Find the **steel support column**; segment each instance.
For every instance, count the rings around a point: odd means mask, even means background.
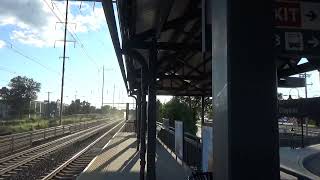
[[[137,97],[137,151],[139,151],[140,147],[139,149],[140,145],[140,142],[141,138],[140,140],[141,120],[141,90],[139,89]]]
[[[140,151],[140,180],[144,180],[145,178],[145,167],[146,161],[145,161],[146,143],[146,95],[145,91],[146,76],[146,72],[144,68],[141,68],[141,117],[140,135],[141,143],[140,141],[141,146]]]
[[[131,97],[135,99],[135,115],[134,126],[135,130],[134,130],[137,135],[137,139],[138,137],[138,118],[139,120],[138,115],[138,99],[136,98],[139,98],[133,95],[128,95]],[[139,146],[138,139],[137,140],[137,151],[139,150]]]
[[[130,120],[129,119],[129,103],[126,103],[126,121]]]
[[[214,179],[223,180],[231,180],[246,179],[250,180],[263,179],[267,180],[276,179],[280,179],[279,164],[279,152],[278,125],[276,117],[277,107],[277,83],[275,59],[273,53],[272,5],[273,1],[267,0],[253,1],[247,0],[243,1],[235,0],[212,0],[211,8],[212,22],[212,41],[213,95],[214,111],[215,116],[214,121],[213,161]]]
[[[304,133],[303,122],[303,118],[300,118],[300,121],[301,125],[300,123],[301,129],[301,148],[304,148]]]
[[[205,110],[204,99],[205,98],[203,95],[201,98],[201,126],[205,125],[204,124],[204,113],[205,115],[204,108]]]
[[[155,180],[156,178],[155,164],[156,146],[156,85],[155,87],[156,81],[156,66],[155,66],[157,62],[157,50],[155,44],[156,40],[153,40],[153,45],[150,49],[149,54],[149,79],[148,84],[149,82],[148,91],[148,138],[147,159],[147,179],[150,180]]]

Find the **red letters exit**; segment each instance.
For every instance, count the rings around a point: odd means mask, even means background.
[[[300,4],[298,3],[291,3],[277,2],[276,4],[275,2],[274,13],[274,20],[275,26],[288,27],[301,27],[301,11]]]

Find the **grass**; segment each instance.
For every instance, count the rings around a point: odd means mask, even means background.
[[[57,119],[43,119],[37,118],[39,119],[34,119],[30,118],[32,119],[12,120],[2,121],[0,124],[0,136],[5,135],[24,132],[40,129],[46,128],[58,125],[59,120]],[[75,116],[67,116],[63,118],[62,124],[65,125],[75,123],[100,119],[101,118],[94,115],[77,115]]]

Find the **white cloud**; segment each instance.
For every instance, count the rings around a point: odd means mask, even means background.
[[[0,0],[0,26],[12,25],[15,29],[10,34],[10,39],[21,43],[38,47],[53,47],[56,40],[60,40],[63,39],[63,24],[60,24],[58,18],[52,13],[50,8],[52,8],[56,15],[62,20],[64,20],[65,12],[64,13],[65,6],[65,2],[56,2],[52,5],[50,0]],[[71,2],[69,8],[69,23],[68,28],[75,33],[85,33],[91,31],[97,31],[105,25],[105,16],[102,7],[95,7],[94,12],[91,4],[86,3],[76,2]],[[81,3],[81,10],[79,8]],[[62,43],[58,43],[60,46]]]
[[[6,44],[4,41],[0,40],[0,48],[3,48]]]

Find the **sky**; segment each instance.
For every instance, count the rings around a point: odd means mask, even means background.
[[[18,75],[32,78],[36,81],[41,83],[41,91],[38,95],[38,100],[46,100],[50,91],[50,100],[55,101],[60,98],[63,48],[63,32],[64,28],[63,24],[65,15],[65,2],[60,2],[48,0],[0,0],[0,7],[0,86],[7,86],[10,79]],[[68,44],[66,52],[65,77],[64,102],[69,103],[76,98],[88,101],[94,105],[99,107],[101,103],[102,71],[102,67],[105,66],[105,80],[104,103],[111,103],[114,95],[115,102],[133,102],[133,98],[128,98],[110,37],[101,3],[86,2],[69,2],[68,28],[67,39],[71,41]]]

